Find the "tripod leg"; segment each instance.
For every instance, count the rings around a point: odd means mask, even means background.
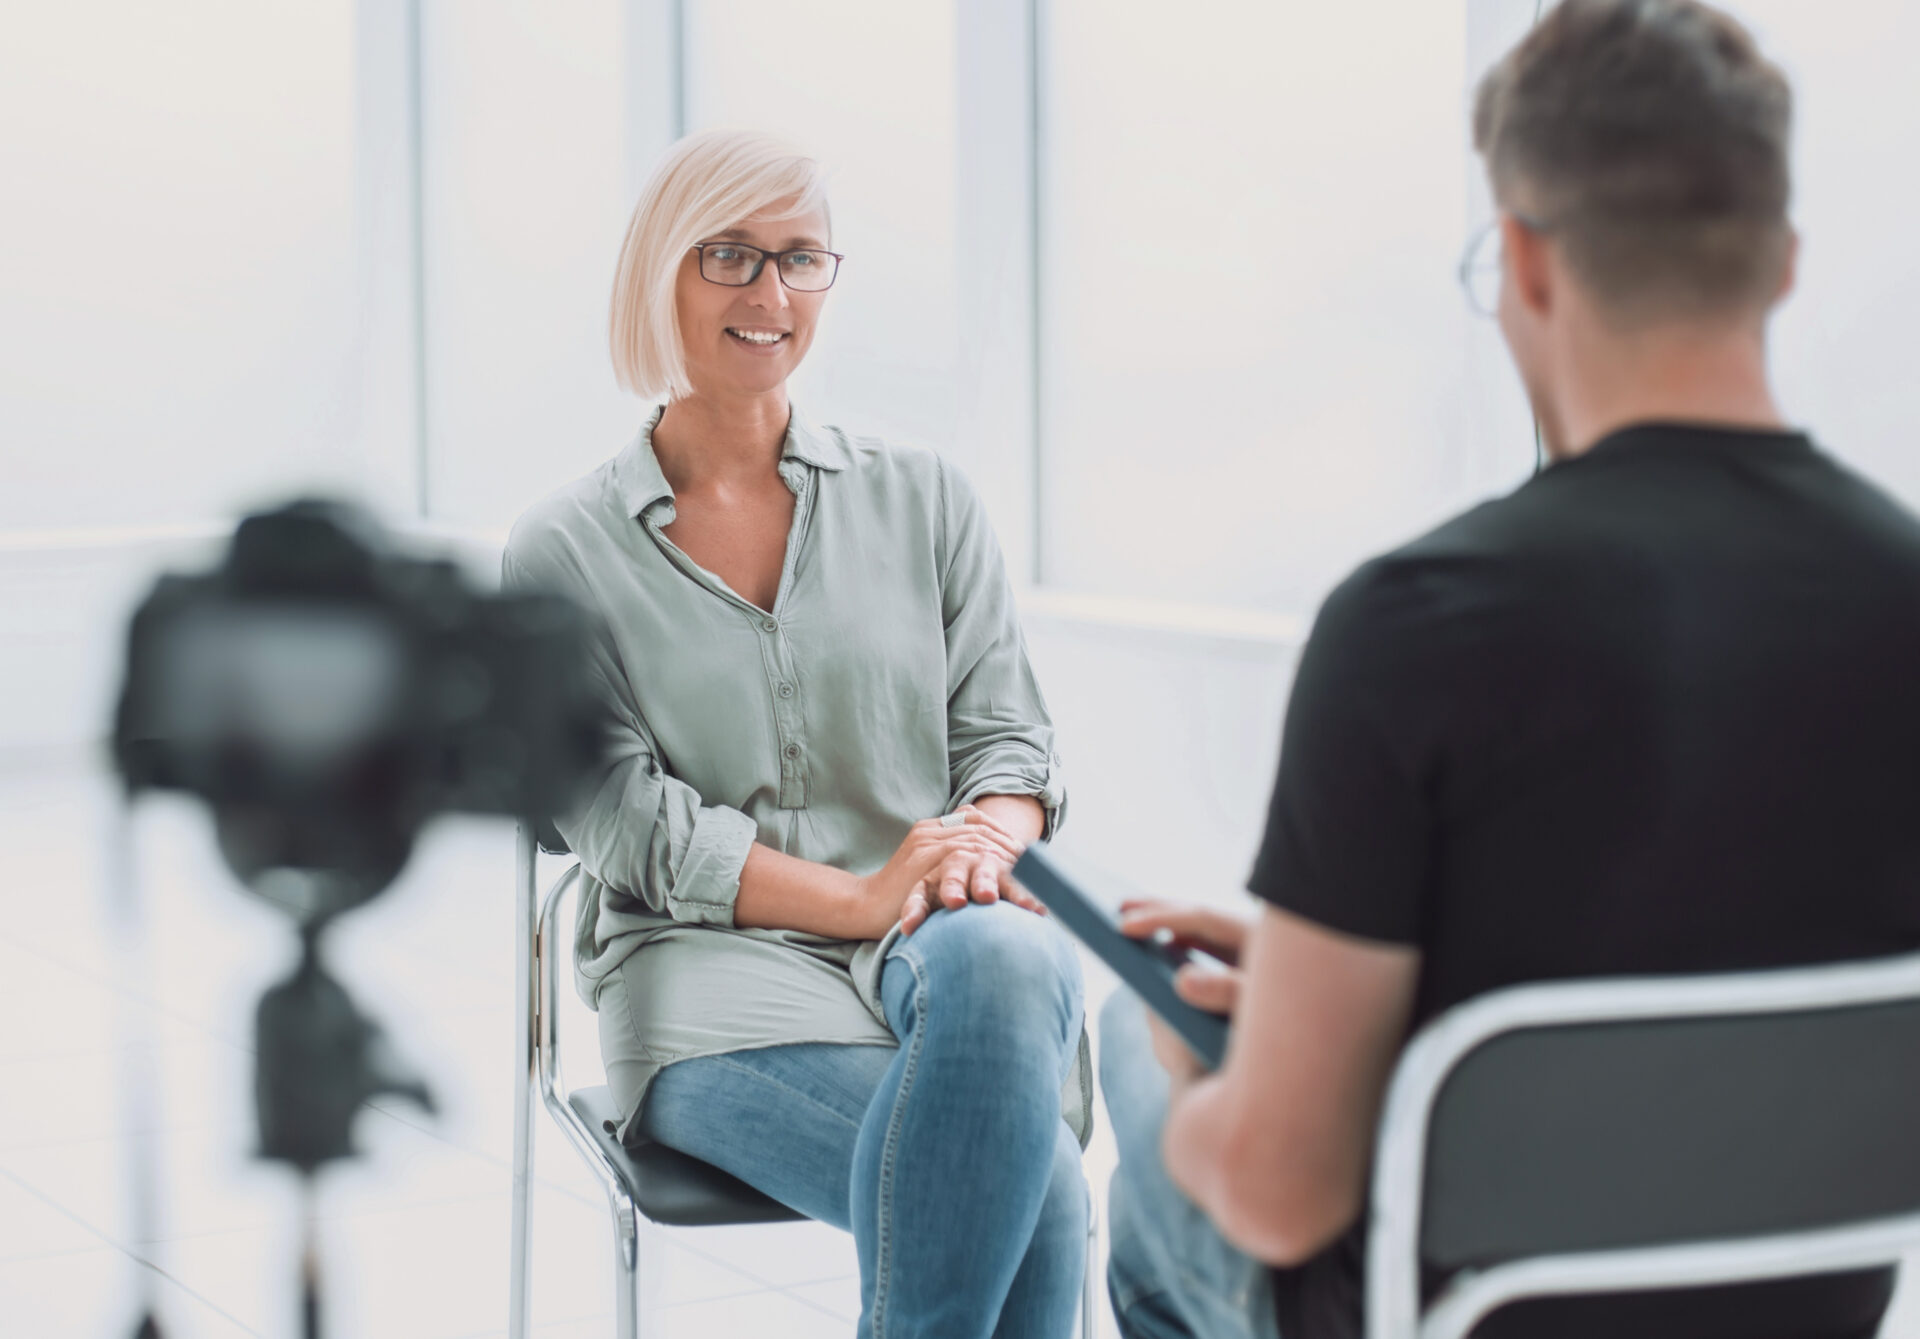
[[[301,1311],[301,1339],[321,1339],[320,1309],[320,1275],[317,1200],[317,1190],[312,1173],[307,1173],[302,1180],[302,1244],[300,1262]]]
[[[509,1339],[526,1339],[530,1324],[531,1189],[535,1147],[534,1070],[540,1045],[537,994],[538,979],[536,941],[537,899],[537,858],[531,821],[523,820],[519,826],[516,861],[516,1058],[509,1292]]]
[[[112,929],[114,953],[123,989],[116,998],[115,1026],[120,1074],[123,1137],[127,1144],[128,1198],[131,1210],[130,1235],[135,1242],[156,1242],[159,1238],[159,1179],[162,1154],[156,1118],[161,1100],[149,1012],[131,1001],[155,995],[135,846],[135,795],[123,791],[110,829],[106,865],[106,922]],[[139,1317],[134,1339],[163,1339],[157,1316],[159,1274],[141,1267],[135,1271]]]

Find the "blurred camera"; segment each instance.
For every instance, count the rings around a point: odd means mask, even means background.
[[[211,805],[224,858],[243,881],[292,912],[304,920],[323,920],[380,892],[403,867],[422,822],[442,811],[541,816],[563,807],[597,744],[593,700],[585,682],[588,629],[578,608],[555,596],[478,591],[452,563],[401,554],[367,513],[337,503],[304,500],[242,521],[221,567],[201,575],[163,577],[133,617],[113,747],[129,791],[160,788],[190,791]],[[312,876],[275,882],[283,869]]]

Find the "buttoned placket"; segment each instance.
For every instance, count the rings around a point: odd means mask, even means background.
[[[760,648],[775,727],[780,783],[777,805],[784,810],[806,808],[807,754],[799,682],[790,642],[784,633],[781,617],[787,610],[795,568],[809,528],[818,484],[816,472],[797,460],[784,457],[777,466],[783,480],[795,495],[796,502],[772,613],[757,607],[697,564],[663,533],[663,524],[651,508],[642,516],[644,526],[660,548],[689,578],[750,618]],[[669,525],[675,515],[671,497],[662,501]]]

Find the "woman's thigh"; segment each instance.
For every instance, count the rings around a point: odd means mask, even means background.
[[[810,1043],[733,1052],[676,1062],[661,1071],[650,1086],[639,1117],[640,1128],[656,1141],[717,1166],[810,1218],[850,1230],[849,1187],[854,1149],[862,1121],[896,1051],[892,1047]]]

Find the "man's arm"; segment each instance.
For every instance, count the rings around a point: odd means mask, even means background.
[[[1226,1063],[1216,1076],[1175,1072],[1162,1153],[1170,1176],[1232,1243],[1256,1258],[1278,1266],[1299,1264],[1316,1254],[1356,1220],[1366,1197],[1375,1127],[1410,1015],[1420,960],[1416,949],[1342,935],[1270,906],[1254,928],[1241,968],[1241,982]]]

